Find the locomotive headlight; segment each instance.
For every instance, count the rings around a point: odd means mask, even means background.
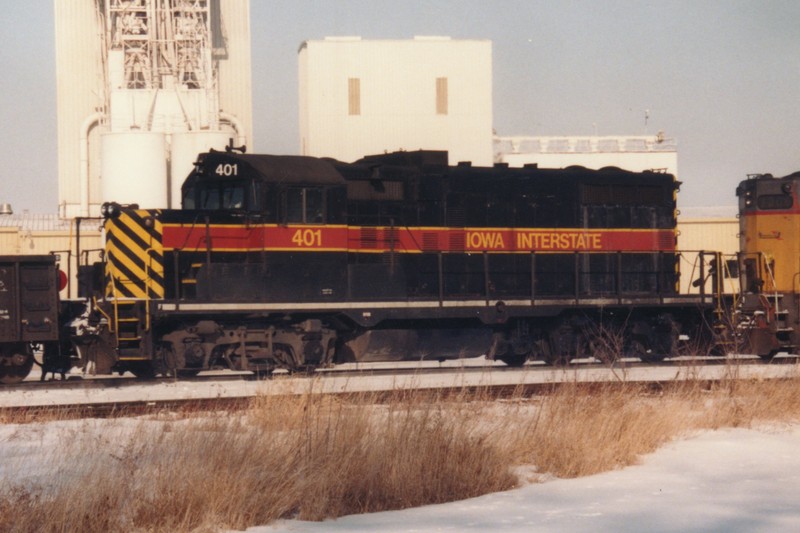
[[[105,218],[117,218],[120,214],[120,205],[114,202],[107,202],[102,204],[100,211],[101,211],[101,215]]]

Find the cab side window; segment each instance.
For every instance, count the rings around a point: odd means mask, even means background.
[[[196,192],[194,186],[190,187],[186,187],[183,193],[182,208],[186,210],[194,210],[196,206],[196,201],[195,196]]]
[[[288,223],[299,223],[308,224],[321,223],[325,221],[325,197],[322,188],[306,187],[294,187],[286,190],[284,206],[285,208],[285,221]]]

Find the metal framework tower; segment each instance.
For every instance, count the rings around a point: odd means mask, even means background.
[[[59,194],[62,216],[97,214],[101,202],[137,203],[153,207],[177,207],[180,203],[180,187],[198,152],[224,148],[232,137],[238,145],[250,143],[251,117],[249,30],[249,0],[56,0],[57,73],[59,80]]]
[[[136,90],[153,91],[166,90],[203,91],[210,116],[206,116],[204,126],[212,126],[219,119],[213,115],[217,109],[216,84],[211,41],[211,13],[209,0],[105,0],[105,49],[107,85],[113,90]],[[186,114],[187,123],[201,118]],[[188,128],[198,127],[198,124],[187,124]]]

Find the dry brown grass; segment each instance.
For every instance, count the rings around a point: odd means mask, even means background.
[[[564,477],[580,476],[629,465],[669,440],[703,428],[745,427],[764,422],[796,422],[800,417],[800,388],[797,380],[745,381],[730,379],[711,387],[687,380],[656,394],[640,385],[614,384],[589,391],[576,385],[564,386],[552,395],[496,401],[469,395],[437,398],[408,396],[386,402],[368,394],[340,399],[311,393],[297,398],[258,397],[243,414],[145,417],[134,422],[115,421],[102,432],[75,430],[62,441],[64,454],[52,458],[53,472],[44,486],[3,484],[0,500],[0,531],[210,531],[269,523],[277,518],[292,517],[310,520],[456,500],[515,486],[514,466],[534,464],[538,472]]]
[[[475,411],[450,409],[446,403],[406,401],[377,406],[369,396],[342,401],[310,393],[300,398],[257,398],[250,410],[240,415],[223,414],[187,420],[164,421],[140,420],[134,426],[123,424],[100,436],[94,431],[71,439],[65,467],[55,466],[50,486],[38,487],[6,486],[0,502],[0,517],[0,531],[190,531],[225,527],[242,528],[284,517],[319,520],[330,516],[401,508],[465,498],[512,487],[516,482],[499,450],[467,420]]]
[[[642,455],[653,451],[668,441],[704,429],[716,429],[724,427],[750,427],[762,423],[794,423],[800,420],[800,382],[796,379],[762,381],[726,379],[710,387],[690,380],[673,384],[667,391],[655,394],[647,386],[634,384],[610,384],[588,393],[577,385],[567,385],[553,395],[542,399],[540,408],[528,419],[528,424],[518,440],[520,455],[528,458],[540,472],[547,472],[560,477],[579,477],[634,464]]]

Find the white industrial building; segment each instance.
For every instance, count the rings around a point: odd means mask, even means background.
[[[180,186],[198,152],[225,147],[231,137],[237,145],[252,144],[250,60],[249,0],[55,0],[59,191],[59,216],[96,216],[103,201],[134,203],[149,207],[178,206]]]
[[[489,166],[494,163],[508,163],[511,167],[534,163],[544,168],[558,168],[575,165],[596,168],[614,166],[635,171],[657,168],[677,175],[677,150],[675,141],[663,135],[568,137],[497,136],[492,134],[492,71],[491,42],[486,40],[460,40],[447,37],[417,37],[406,40],[365,40],[358,37],[327,37],[321,40],[304,41],[298,52],[301,154],[352,161],[366,155],[389,151],[429,149],[448,151],[451,164],[467,160],[478,166]]]
[[[322,40],[306,40],[299,49],[300,152],[304,155],[335,158],[344,161],[353,161],[366,155],[399,150],[448,150],[451,163],[466,161],[483,166],[492,164],[492,73],[491,42],[487,40],[458,40],[447,37],[417,37],[407,40],[364,40],[358,37],[329,37]]]

